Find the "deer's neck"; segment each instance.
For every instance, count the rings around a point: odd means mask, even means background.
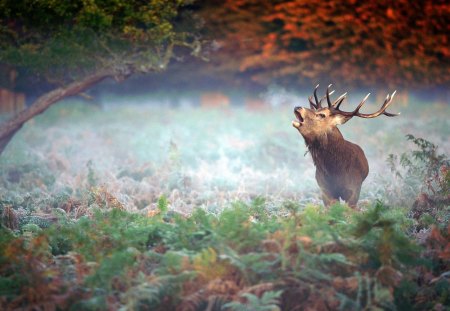
[[[305,142],[310,153],[317,168],[318,167],[326,167],[328,163],[336,163],[339,159],[339,157],[345,156],[345,152],[343,152],[345,148],[346,142],[338,128],[334,128],[333,130],[321,136],[314,138],[310,140],[305,139]]]

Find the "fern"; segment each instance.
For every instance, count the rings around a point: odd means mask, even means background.
[[[226,247],[228,248],[223,249],[223,254],[219,256],[223,260],[227,260],[230,264],[238,269],[242,274],[243,279],[248,283],[252,284],[256,282],[261,279],[269,280],[276,277],[276,273],[272,270],[281,262],[279,256],[270,256],[271,254],[262,252],[262,253],[251,252],[246,254],[239,254],[230,248]]]
[[[174,216],[169,222],[162,217],[148,217],[118,209],[97,209],[92,211],[92,216],[74,220],[62,213],[50,228],[41,228],[29,224],[14,232],[5,228],[0,228],[0,290],[3,295],[0,306],[6,309],[7,304],[21,296],[21,289],[44,284],[48,295],[65,295],[67,289],[69,298],[78,290],[83,292],[76,305],[71,299],[65,302],[75,309],[119,309],[182,310],[183,302],[186,310],[284,310],[312,308],[320,309],[325,304],[331,309],[355,310],[375,308],[392,309],[395,304],[409,306],[415,298],[415,291],[406,289],[405,281],[414,282],[423,264],[420,258],[420,249],[407,234],[411,224],[403,210],[391,208],[379,201],[364,212],[356,212],[345,206],[335,205],[326,210],[310,205],[305,208],[289,203],[279,208],[292,212],[290,217],[271,215],[261,199],[253,204],[238,203],[216,216],[199,209],[188,217]],[[432,293],[445,301],[441,282],[427,284],[426,293]],[[404,275],[403,281],[388,282],[398,272]],[[167,206],[167,200],[161,199],[162,205]],[[439,241],[445,239],[443,235],[436,237]],[[29,265],[38,262],[33,268]]]
[[[159,210],[161,214],[164,214],[168,212],[168,207],[169,205],[167,197],[165,195],[161,195],[158,200],[157,205]]]
[[[128,289],[126,293],[124,293],[124,305],[123,310],[139,310],[143,309],[156,310],[163,310],[174,309],[174,307],[170,301],[164,298],[171,297],[175,297],[180,292],[182,283],[192,278],[192,273],[184,272],[177,275],[166,275],[153,278],[140,282]]]
[[[382,264],[395,265],[412,264],[417,263],[419,248],[414,242],[409,239],[405,232],[408,225],[404,214],[391,210],[381,202],[377,202],[374,206],[370,208],[365,212],[354,216],[353,234],[358,240],[358,245],[363,248],[370,256],[371,263],[377,268]]]
[[[422,138],[417,138],[410,134],[405,137],[414,144],[418,149],[403,153],[400,156],[391,154],[387,160],[391,170],[398,180],[397,184],[392,186],[396,187],[395,195],[400,195],[402,198],[390,198],[395,202],[403,204],[411,205],[413,199],[416,199],[417,195],[421,192],[433,195],[448,195],[450,187],[450,173],[449,175],[450,160],[447,155],[438,153],[438,146]]]
[[[254,221],[254,214],[251,208],[242,202],[236,202],[231,209],[227,209],[222,212],[219,217],[216,231],[222,242],[230,245],[238,251],[244,251],[247,249],[251,249],[256,245],[260,245],[261,241],[265,238],[268,230],[273,231],[280,227],[276,222],[267,220],[266,223],[263,218],[259,221]]]
[[[340,300],[339,310],[391,310],[393,311],[397,309],[394,303],[394,297],[388,288],[382,286],[374,279],[367,275],[362,276],[360,273],[354,273],[358,281],[358,286],[356,294],[351,296],[343,293],[336,293]]]

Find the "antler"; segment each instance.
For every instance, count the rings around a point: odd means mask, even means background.
[[[330,108],[330,103],[329,96],[334,93],[334,90],[330,92],[329,91],[330,86],[331,88],[331,83],[327,88],[327,92],[325,96],[323,96],[319,101],[317,94],[317,90],[319,86],[319,84],[315,87],[314,92],[314,98],[315,102],[314,104],[312,96],[308,97],[311,109],[313,109],[317,110],[322,108],[322,103],[323,99],[327,98],[328,105]]]
[[[314,92],[315,104],[313,101],[312,96],[309,96],[308,98],[310,105],[311,109],[317,109],[321,108],[321,101],[318,101],[317,92],[317,90],[319,86],[319,84],[315,87]]]
[[[376,112],[368,114],[364,114],[359,112],[359,111],[369,97],[370,93],[366,95],[366,96],[359,104],[356,109],[352,112],[346,112],[339,109],[340,106],[344,99],[345,99],[346,93],[340,96],[332,105],[335,113],[345,116],[350,117],[357,116],[363,118],[373,118],[377,117],[382,114],[387,116],[392,117],[400,115],[400,113],[394,114],[386,112],[386,110],[391,103],[394,96],[395,96],[396,90],[390,95],[388,94],[383,104],[380,109]]]

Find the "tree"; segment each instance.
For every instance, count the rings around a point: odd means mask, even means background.
[[[225,73],[234,71],[245,77],[266,85],[274,81],[292,85],[320,81],[341,81],[358,86],[405,86],[419,88],[450,83],[450,6],[447,1],[441,0],[432,1],[422,0],[415,1],[399,0],[361,1],[357,0],[335,1],[281,0],[274,1],[229,0],[219,7],[206,7],[203,15],[214,33],[223,33],[219,37],[221,48],[211,61],[224,65]],[[224,62],[228,58],[233,62]]]
[[[54,89],[38,98],[31,106],[0,126],[0,152],[1,154],[16,132],[30,119],[44,111],[53,104],[63,99],[80,93],[110,77],[120,82],[134,74],[163,71],[174,56],[174,49],[186,49],[197,56],[200,52],[200,45],[194,33],[185,33],[182,28],[177,26],[180,19],[180,12],[192,1],[186,0],[80,0],[68,1],[46,0],[0,0],[0,63],[15,67],[22,73],[46,80],[53,85]]]

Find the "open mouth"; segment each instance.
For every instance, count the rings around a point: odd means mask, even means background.
[[[294,110],[295,117],[296,115],[297,120],[292,121],[292,125],[297,128],[298,128],[303,124],[304,120],[301,115],[300,112],[299,113],[297,109]]]

